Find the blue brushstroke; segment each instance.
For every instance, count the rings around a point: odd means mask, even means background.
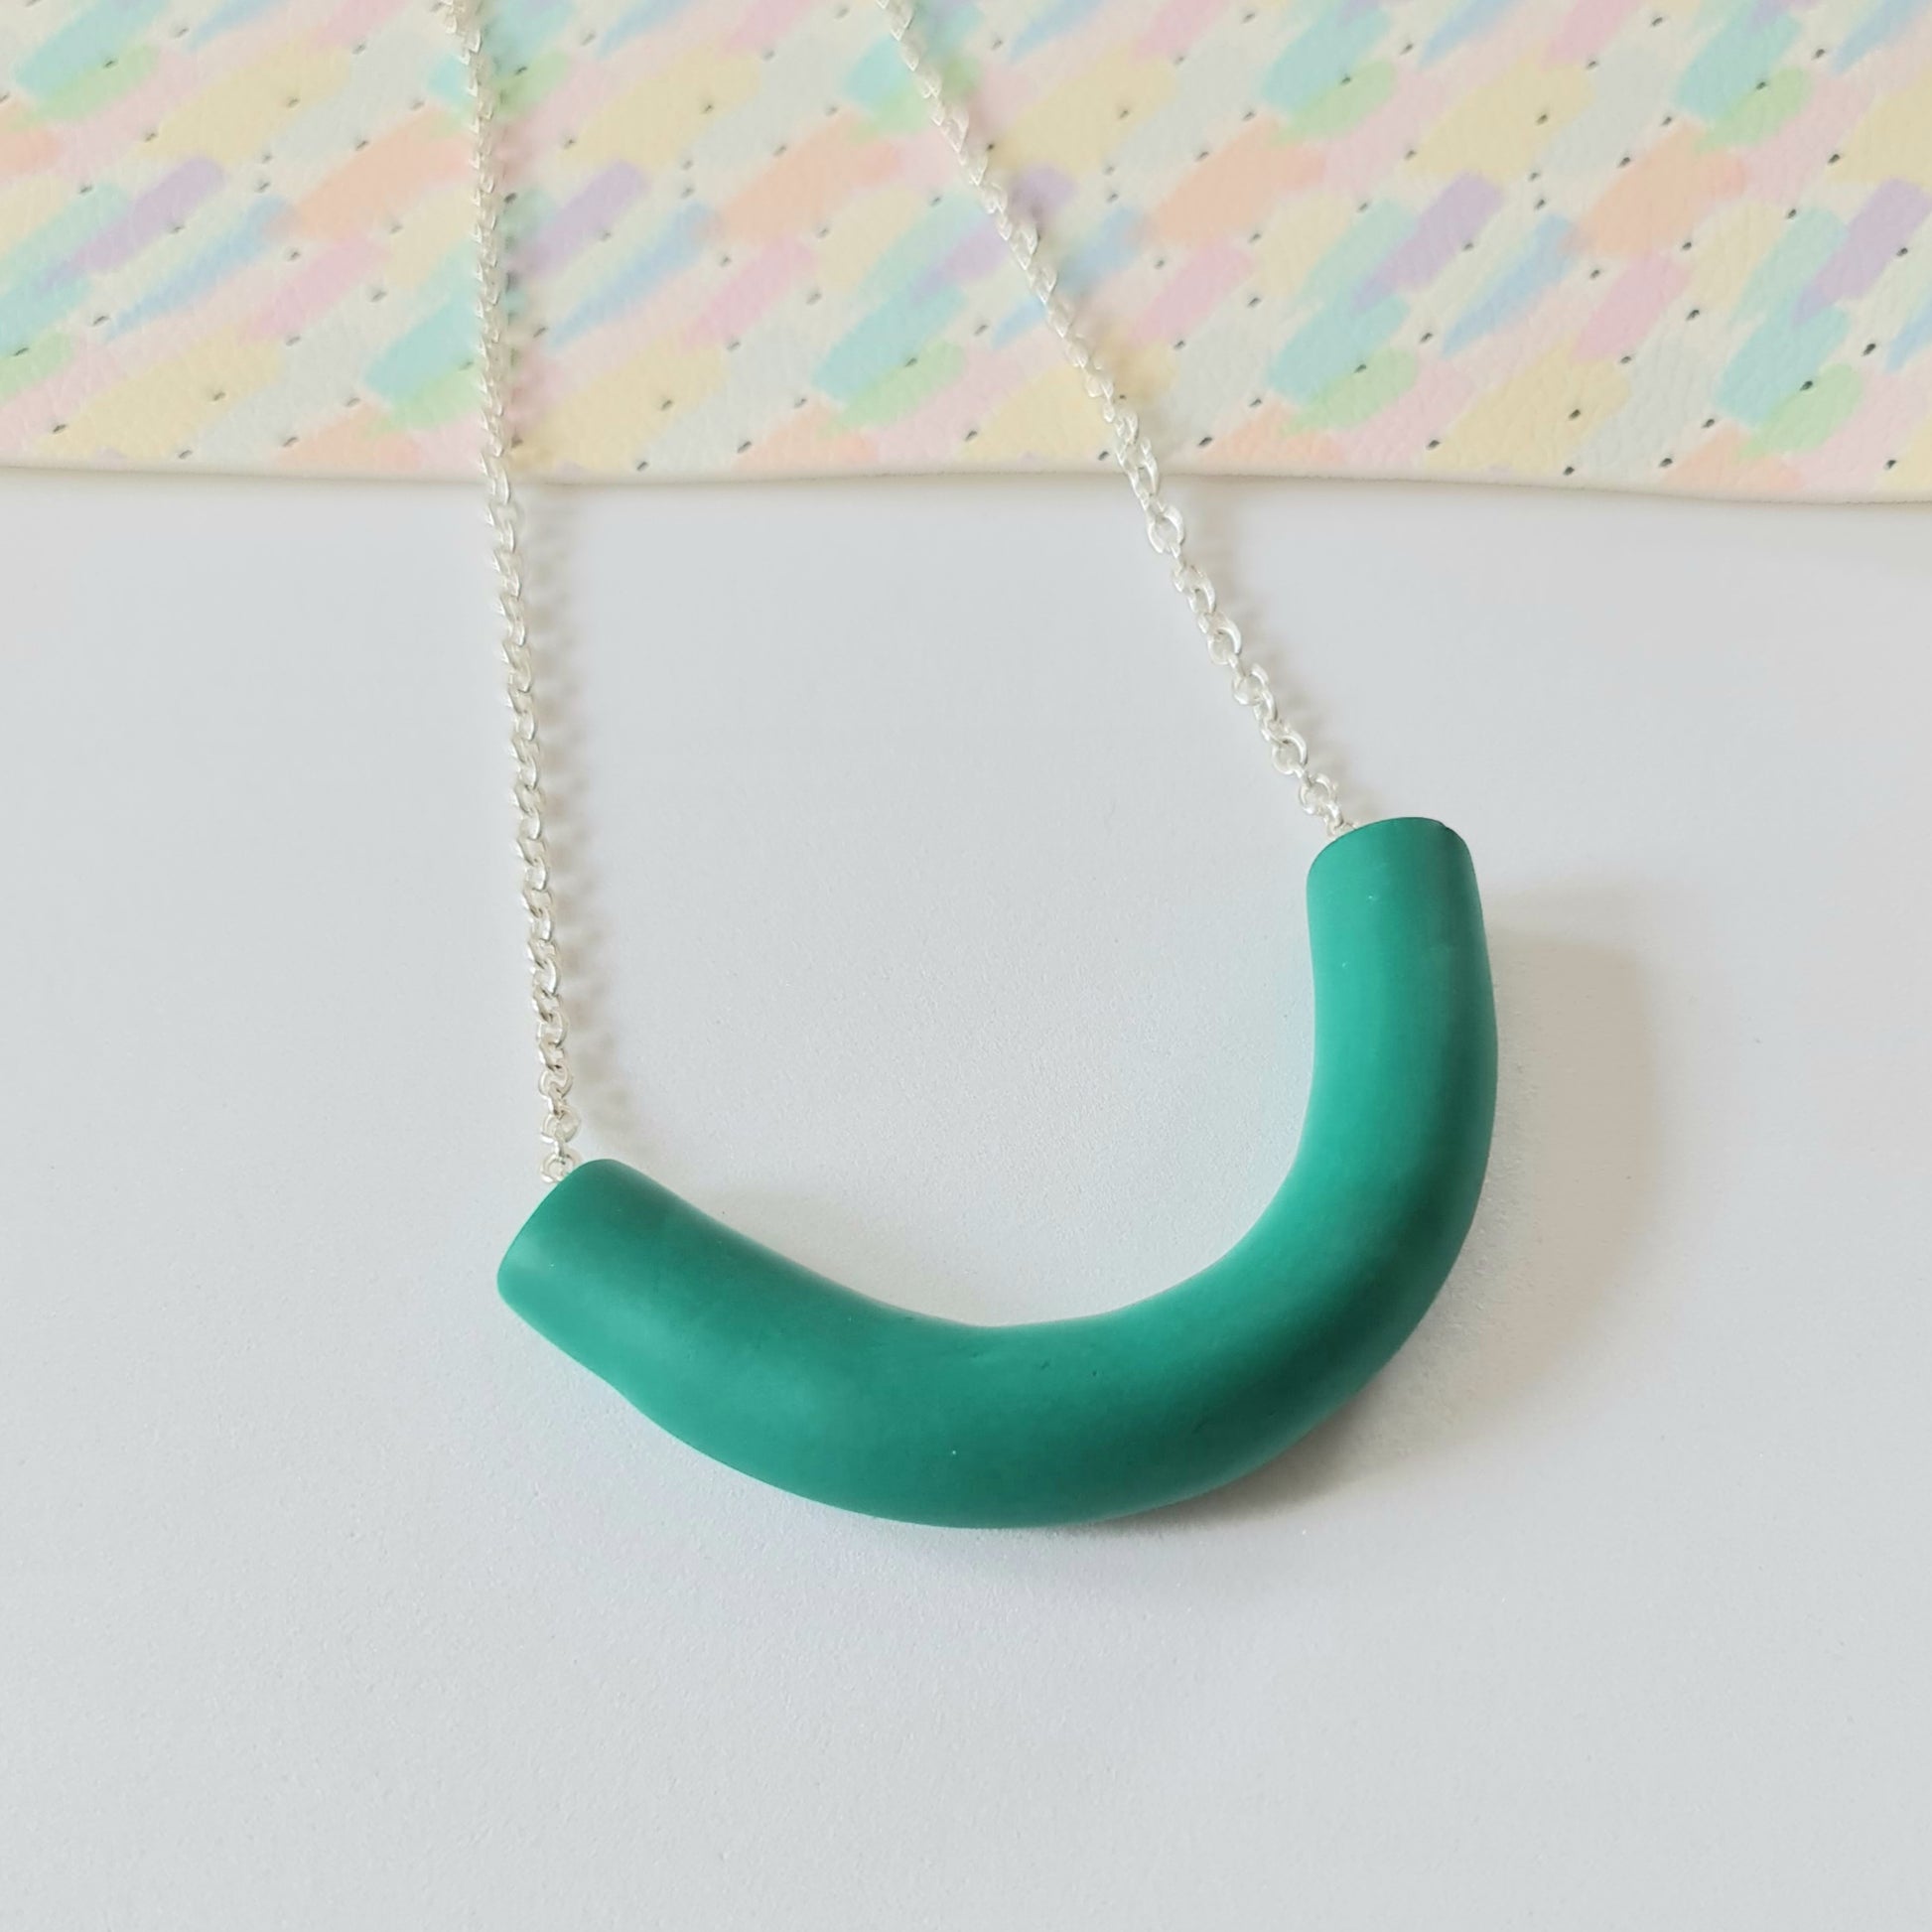
[[[1071,300],[1078,301],[1110,275],[1129,265],[1135,258],[1141,218],[1135,210],[1120,205],[1110,209],[1101,222],[1062,256],[1056,287]],[[1003,346],[1044,320],[1038,303],[1028,296],[1009,312],[992,330],[989,341],[993,346]]]
[[[631,41],[668,24],[689,8],[692,0],[639,0],[604,33],[599,44],[599,58],[607,57]]]
[[[1545,291],[1562,280],[1576,262],[1571,246],[1574,226],[1565,218],[1552,214],[1543,218],[1514,259],[1499,272],[1449,330],[1444,341],[1445,353],[1453,354],[1518,318],[1530,309]]]
[[[1801,390],[1803,383],[1814,378],[1848,332],[1849,320],[1840,310],[1821,310],[1801,324],[1784,315],[1775,316],[1758,329],[1727,365],[1718,384],[1716,398],[1723,411],[1754,427]]]
[[[437,58],[424,83],[425,94],[460,113],[468,113],[468,93],[467,80],[460,57],[454,51]]]
[[[1465,0],[1463,4],[1441,26],[1426,44],[1423,51],[1423,65],[1428,65],[1442,59],[1458,47],[1485,32],[1517,4],[1517,0]]]
[[[1296,295],[1301,306],[1318,308],[1352,296],[1411,235],[1416,222],[1408,210],[1397,203],[1382,202],[1357,214],[1304,280]]]
[[[684,205],[659,231],[550,332],[551,346],[559,348],[599,326],[621,315],[696,258],[712,219],[712,210],[697,201]]]
[[[531,62],[571,21],[570,0],[520,0],[516,7],[496,6],[485,11],[490,53],[499,72],[511,77]]]
[[[981,226],[985,218],[976,207],[962,198],[950,198],[925,212],[876,259],[859,286],[861,300],[885,299],[899,293],[909,285],[928,277],[940,262],[953,252],[964,238]]]
[[[880,34],[847,72],[842,88],[843,95],[870,115],[878,116],[912,89],[911,81],[892,40]],[[977,8],[961,6],[942,10],[930,7],[920,9],[920,26],[927,51],[943,65],[957,53],[977,18]]]
[[[1895,335],[1888,348],[1886,359],[1888,369],[1895,372],[1901,369],[1920,352],[1932,344],[1932,299],[1928,299],[1905,323]]]
[[[46,330],[72,310],[87,292],[88,282],[82,277],[59,271],[17,287],[0,296],[0,357],[10,356],[29,347]]]
[[[1271,385],[1297,402],[1308,402],[1334,381],[1357,368],[1390,340],[1408,315],[1408,304],[1399,297],[1389,296],[1364,308],[1357,307],[1352,296],[1330,303],[1296,333],[1271,363],[1267,376]]]
[[[1281,54],[1262,80],[1261,96],[1285,116],[1293,118],[1339,84],[1378,44],[1387,29],[1387,18],[1382,8],[1331,4]]]
[[[111,339],[125,335],[162,316],[186,308],[263,252],[290,206],[276,197],[254,198],[239,221],[176,272],[160,281],[135,303],[117,316],[109,333]]]
[[[877,116],[883,113],[901,92],[909,91],[911,84],[899,57],[890,41],[882,40],[874,43],[849,69],[841,86],[843,95],[868,115]]]
[[[1740,7],[1694,60],[1677,86],[1676,102],[1682,108],[1709,121],[1721,120],[1773,72],[1780,59],[1800,33],[1799,24],[1780,8]]]
[[[226,4],[219,7],[191,34],[187,45],[197,50],[281,4],[283,0],[226,0]]]
[[[965,306],[964,294],[955,287],[942,286],[888,304],[864,318],[829,350],[814,373],[815,385],[841,404],[848,403],[917,354]]]
[[[40,227],[21,239],[0,261],[0,289],[14,290],[52,275],[80,248],[119,219],[129,205],[128,195],[113,187],[104,185],[74,199]]]
[[[1928,4],[1928,0],[1879,0],[1837,49],[1833,64],[1836,71],[1844,72],[1870,54],[1883,48],[1901,36]]]
[[[1076,28],[1098,10],[1102,0],[1051,0],[1014,39],[1010,51],[1013,58],[1022,59]]]
[[[1795,300],[1802,288],[1814,280],[1844,242],[1845,224],[1826,209],[1811,207],[1786,223],[1777,243],[1753,271],[1738,300],[1735,313],[1740,317],[1760,317]]]
[[[17,86],[38,98],[56,94],[121,56],[129,41],[164,13],[169,0],[97,0],[20,61],[14,70]]]
[[[476,355],[476,326],[473,306],[467,298],[459,297],[445,301],[396,342],[368,367],[366,379],[369,387],[386,400],[397,401],[412,394]]]

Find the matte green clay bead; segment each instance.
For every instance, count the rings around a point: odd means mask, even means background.
[[[852,1293],[732,1232],[621,1163],[592,1162],[559,1182],[528,1220],[500,1266],[500,1292],[523,1317],[668,1431],[714,1458],[784,1489],[851,1510],[941,1525],[1010,1526],[1094,1519],[1145,1510],[1218,1486],[1262,1464],[1361,1388],[1414,1328],[1449,1272],[1472,1218],[1490,1144],[1495,1086],[1494,1013],[1480,908],[1467,848],[1438,822],[1401,818],[1349,831],[1317,856],[1307,881],[1316,1019],[1312,1084],[1300,1151],[1284,1185],[1252,1230],[1223,1258],[1174,1288],[1109,1313],[1012,1326],[980,1327],[906,1311]]]

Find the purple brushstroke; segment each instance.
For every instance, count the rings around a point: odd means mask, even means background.
[[[134,202],[118,217],[79,248],[64,265],[69,273],[87,274],[121,267],[161,234],[178,225],[222,182],[223,170],[208,157],[196,157],[186,160]]]
[[[966,235],[918,279],[914,292],[922,297],[941,287],[953,286],[993,271],[1007,258],[1007,246],[989,221],[977,221]],[[1072,195],[1074,184],[1063,172],[1046,164],[1024,170],[1014,181],[1012,196],[1013,206],[1041,227]]]
[[[519,250],[518,267],[527,273],[553,270],[575,257],[585,246],[604,235],[619,216],[636,200],[646,184],[643,173],[627,162],[617,161],[600,171],[587,185],[554,211]]]
[[[1838,302],[1859,297],[1870,289],[1886,267],[1932,211],[1932,200],[1910,183],[1894,179],[1879,185],[1849,223],[1837,249],[1799,296],[1794,319],[1801,322]]]
[[[1454,179],[1420,216],[1411,232],[1359,286],[1354,300],[1357,313],[1364,312],[1389,296],[1424,287],[1446,268],[1459,250],[1476,237],[1502,205],[1502,190],[1485,178],[1467,173]]]

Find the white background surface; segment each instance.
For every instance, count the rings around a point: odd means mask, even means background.
[[[9,850],[0,1121],[6,1345],[0,1353],[0,1922],[38,1932],[640,1928],[658,1932],[1919,1932],[1932,1918],[1927,1467],[1932,545],[1923,516],[1349,485],[1188,491],[1266,662],[1307,692],[1359,809],[1439,814],[1469,838],[1486,889],[1505,1049],[1496,1156],[1475,1234],[1436,1313],[1370,1394],[1275,1468],[1211,1500],[1112,1528],[972,1536],[840,1518],[702,1463],[518,1326],[492,1298],[493,1261],[537,1190],[498,694],[474,499],[458,490],[2,477]],[[1302,873],[1315,846],[1203,662],[1117,486],[1094,482],[650,489],[550,499],[540,518],[583,1054],[595,1145],[866,1291],[988,1320],[1092,1309],[1168,1284],[1238,1234],[1288,1165],[1308,1070]]]

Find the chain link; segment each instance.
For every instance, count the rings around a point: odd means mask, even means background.
[[[1035,222],[1014,208],[1009,189],[992,167],[988,148],[977,136],[963,107],[948,99],[942,68],[920,33],[915,0],[878,0],[881,15],[926,111],[1039,305],[1049,328],[1095,404],[1111,438],[1111,451],[1143,510],[1150,544],[1169,563],[1171,580],[1203,636],[1211,660],[1228,672],[1231,695],[1252,714],[1278,771],[1296,784],[1299,807],[1321,822],[1330,838],[1348,829],[1334,781],[1311,766],[1308,741],[1284,714],[1266,669],[1249,658],[1239,624],[1222,611],[1213,581],[1188,555],[1184,519],[1163,491],[1161,469],[1144,428],[1091,342],[1080,330]]]
[[[522,563],[520,506],[510,475],[508,418],[514,365],[507,319],[507,284],[497,131],[499,94],[477,0],[448,0],[461,55],[470,110],[474,203],[475,285],[481,366],[482,456],[511,730],[516,843],[539,1066],[537,1088],[543,1105],[541,1173],[548,1182],[562,1179],[577,1163],[573,1141],[580,1123],[574,1106],[566,1015],[561,990],[533,662]]]
[[[483,31],[482,0],[445,0],[462,58],[470,114],[474,201],[475,290],[481,364],[482,457],[511,728],[516,838],[539,1061],[538,1089],[543,1105],[541,1173],[548,1181],[560,1180],[575,1166],[579,1118],[571,1100],[572,1077],[558,958],[533,661],[521,557],[521,517],[510,470],[509,406],[513,373],[498,133],[500,94]],[[1221,610],[1215,584],[1188,553],[1184,518],[1164,492],[1161,467],[1137,413],[1076,320],[1035,222],[1018,210],[963,108],[948,98],[942,69],[920,33],[915,0],[877,0],[884,22],[931,121],[1023,276],[1108,431],[1111,452],[1143,511],[1149,543],[1168,562],[1171,580],[1205,641],[1210,660],[1227,672],[1231,694],[1253,717],[1277,770],[1295,784],[1299,806],[1334,836],[1348,829],[1333,779],[1312,767],[1307,739],[1284,714],[1266,669],[1249,658],[1240,625]]]

